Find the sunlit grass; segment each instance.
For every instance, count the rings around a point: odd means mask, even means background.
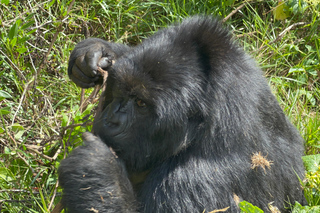
[[[320,7],[316,0],[305,3],[298,1],[286,1],[287,18],[283,20],[275,20],[273,15],[279,1],[250,1],[246,2],[194,0],[188,1],[169,0],[163,1],[121,0],[101,1],[75,1],[68,13],[71,1],[15,1],[9,5],[9,1],[2,0],[0,6],[0,164],[0,205],[3,212],[50,212],[61,198],[61,189],[57,187],[57,170],[59,163],[73,148],[81,143],[80,133],[91,129],[93,103],[84,111],[79,109],[81,90],[68,80],[67,73],[67,63],[69,55],[76,43],[89,36],[133,45],[137,44],[160,28],[180,20],[188,16],[198,14],[216,16],[223,19],[234,11],[233,15],[227,19],[225,25],[233,32],[235,39],[250,54],[256,59],[263,70],[280,104],[290,119],[297,127],[306,141],[306,154],[314,159],[313,163],[320,163],[317,158],[320,148],[320,80],[320,48],[319,31],[320,19],[319,15]],[[320,182],[318,170],[313,171],[309,170],[305,181],[306,193],[310,205],[319,205],[319,188]],[[84,95],[88,97],[92,90],[87,90]],[[239,6],[243,7],[235,11]]]

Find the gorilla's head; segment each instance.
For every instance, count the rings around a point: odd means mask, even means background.
[[[135,51],[128,55],[119,59],[114,65],[113,69],[110,73],[109,78],[113,78],[112,89],[109,89],[106,100],[106,106],[100,117],[95,118],[94,131],[106,144],[114,149],[121,159],[125,160],[129,168],[140,170],[146,169],[150,164],[154,164],[180,152],[183,148],[187,147],[193,132],[201,122],[201,104],[203,101],[198,99],[203,96],[203,86],[200,82],[204,81],[204,77],[196,70],[186,71],[187,67],[182,68],[175,65],[177,63],[176,59],[161,59],[162,53],[159,58],[154,54],[150,54],[150,50],[146,51]]]
[[[210,46],[201,44],[202,41],[195,36],[184,36],[186,32],[182,31],[179,27],[173,27],[159,32],[117,60],[110,71],[104,111],[100,117],[95,118],[94,131],[105,143],[113,148],[121,159],[125,160],[129,168],[136,170],[142,170],[182,151],[188,147],[196,137],[203,134],[205,123],[203,118],[208,117],[210,109],[208,101],[213,99],[207,91],[211,89],[208,80],[211,74],[209,71],[215,62],[209,60],[215,53],[210,53]],[[226,32],[222,31],[214,36],[229,38]]]

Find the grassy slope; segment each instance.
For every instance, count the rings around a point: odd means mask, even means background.
[[[281,105],[292,121],[298,128],[306,141],[306,155],[318,154],[320,146],[320,117],[319,113],[320,93],[319,79],[320,75],[320,41],[318,36],[320,25],[319,5],[313,0],[309,4],[296,1],[287,1],[287,18],[283,20],[275,20],[274,13],[277,1],[259,1],[247,3],[230,1],[208,1],[204,0],[184,1],[141,1],[137,0],[119,1],[78,1],[72,5],[70,1],[12,1],[8,5],[6,0],[1,0],[0,9],[0,131],[0,208],[4,212],[49,212],[60,199],[61,189],[57,187],[57,168],[60,162],[72,148],[81,143],[80,133],[91,129],[93,103],[85,110],[79,110],[81,90],[69,81],[66,72],[68,57],[75,44],[87,36],[92,36],[135,45],[161,27],[194,14],[207,14],[224,18],[238,7],[243,6],[225,21],[243,47],[255,57],[264,70]],[[305,184],[310,205],[319,205],[319,193],[320,175],[317,167],[312,169],[308,168],[308,180]],[[92,90],[87,90],[84,95],[89,96]],[[316,163],[320,162],[315,155]]]

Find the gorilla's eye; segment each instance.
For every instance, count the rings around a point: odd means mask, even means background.
[[[146,107],[146,103],[140,99],[136,99],[136,102],[139,107]]]

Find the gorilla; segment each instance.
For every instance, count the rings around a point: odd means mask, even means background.
[[[70,57],[68,71],[70,78],[80,87],[86,88],[101,84],[101,75],[97,70],[99,66],[108,71],[107,85],[103,97],[103,111],[96,115],[93,126],[93,133],[84,133],[84,145],[77,148],[62,162],[58,171],[60,184],[63,189],[62,204],[68,212],[145,212],[149,213],[188,212],[207,212],[218,210],[229,212],[240,212],[239,202],[245,200],[269,212],[270,206],[278,208],[282,212],[290,212],[290,205],[296,201],[305,203],[300,181],[304,176],[304,168],[301,158],[303,151],[303,140],[297,131],[284,114],[255,61],[249,56],[235,43],[230,34],[217,19],[201,16],[195,16],[161,30],[135,47],[109,42],[96,38],[89,38],[77,44]]]

